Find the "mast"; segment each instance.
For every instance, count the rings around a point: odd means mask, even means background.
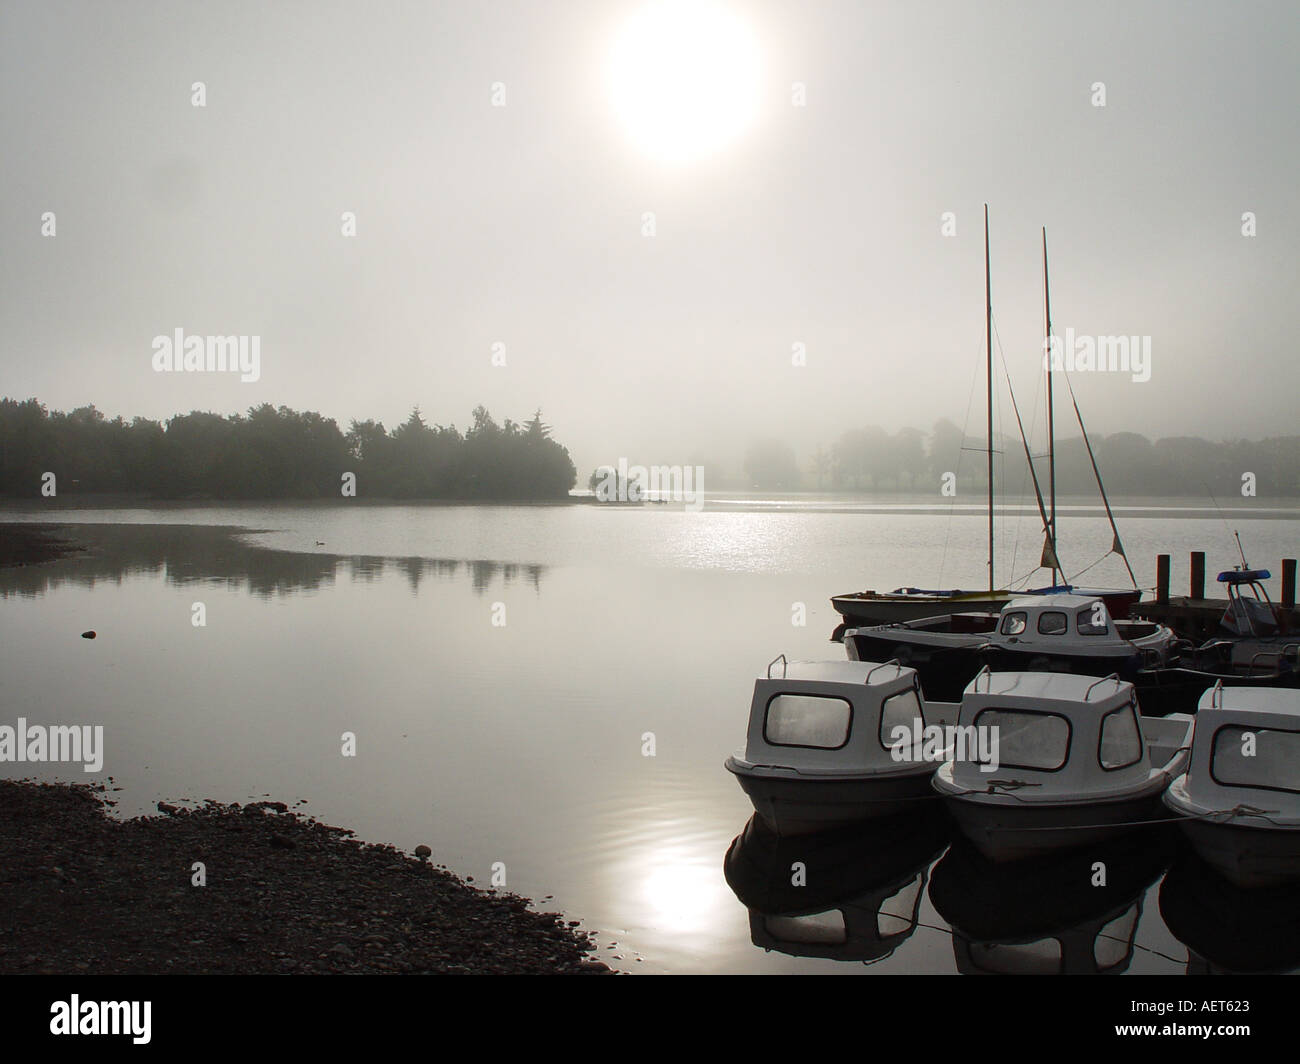
[[[1050,344],[1052,333],[1048,271],[1048,256],[1045,226],[1042,231],[1045,314],[1045,345],[1048,355],[1046,362],[1047,390],[1047,411],[1049,446],[1049,503],[1050,507],[1049,528],[1052,547],[1052,567],[1054,584],[1064,575],[1059,570],[1059,559],[1056,555],[1055,545],[1057,541],[1055,455],[1053,388],[1053,370]]]
[[[987,415],[987,465],[988,487],[988,589],[991,594],[994,590],[994,481],[993,458],[993,408],[992,387],[993,381],[992,340],[991,275],[990,267],[988,205],[984,204],[986,285],[986,393]]]

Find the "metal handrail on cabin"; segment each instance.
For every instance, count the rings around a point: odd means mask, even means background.
[[[1211,708],[1222,708],[1223,680],[1218,680],[1214,686],[1211,693]]]
[[[772,668],[779,660],[783,665],[782,679],[786,678],[788,670],[788,662],[784,653],[782,653],[772,660],[768,665],[766,674],[768,679],[772,679]]]
[[[1097,686],[1111,680],[1115,680],[1117,692],[1122,681],[1117,673],[1113,673],[1096,681],[1088,687],[1085,693],[1084,701],[1090,701],[1091,692]]]
[[[991,690],[991,668],[988,664],[981,668],[972,682],[974,691],[978,692],[978,683],[981,678],[988,678],[989,683],[986,690]]]
[[[880,669],[893,665],[897,670],[899,675],[901,675],[902,664],[897,657],[886,662],[878,664],[869,670],[864,680],[864,684],[869,685],[873,674]]]
[[[1284,648],[1278,651],[1268,650],[1260,650],[1253,655],[1248,666],[1248,675],[1254,675],[1260,658],[1269,658],[1272,662],[1271,666],[1266,663],[1264,667],[1266,671],[1271,668],[1275,672],[1280,671],[1281,665],[1284,658]]]
[[[1300,643],[1292,643],[1280,644],[1275,648],[1270,648],[1258,651],[1253,655],[1248,666],[1248,674],[1254,674],[1256,667],[1256,662],[1261,658],[1273,659],[1273,667],[1275,671],[1280,671],[1283,663],[1289,658],[1294,658],[1300,650]]]

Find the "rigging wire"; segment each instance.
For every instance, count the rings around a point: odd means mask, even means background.
[[[959,485],[961,481],[961,463],[966,449],[970,415],[978,374],[978,363],[972,371],[970,391],[968,395],[968,402],[962,426],[962,436],[957,458],[957,468],[953,471]],[[937,586],[943,588],[943,573],[946,567],[946,559],[951,532],[953,513],[957,503],[957,491],[955,490],[949,504],[948,519],[945,526],[945,536]]]
[[[1216,510],[1227,531],[1235,536],[1236,534],[1226,519],[1226,515],[1210,488],[1207,480],[1202,476],[1202,483]]]
[[[1101,476],[1094,452],[1085,427],[1069,374],[1063,370],[1062,374],[1066,381],[1073,407],[1083,438],[1102,500],[1113,535],[1112,547],[1110,553],[1116,553],[1121,557],[1128,572],[1131,583],[1136,590],[1139,586],[1124,548],[1121,539]]]
[[[1056,567],[1059,568],[1059,557],[1057,553],[1055,539],[1051,531],[1042,495],[1032,461],[1028,461],[1030,475],[1033,482],[1035,498],[1046,538],[1046,544],[1050,546]],[[1008,391],[1027,459],[1029,459],[1029,448],[1008,372],[1003,354],[1003,370],[1007,379]],[[999,350],[1001,354],[1001,345],[999,337]]]
[[[1015,526],[1015,533],[1012,543],[1011,571],[1014,573],[1018,557],[1022,519],[1023,514],[1018,514]],[[1007,379],[1008,389],[1010,391],[1010,380],[1006,370],[1005,357],[995,316],[993,320],[993,333],[1002,362],[1004,373]],[[1024,497],[1025,477],[1022,475],[1018,498]],[[999,392],[999,412],[1001,412],[1002,397]],[[1003,457],[1003,466],[1005,471],[1005,457]]]

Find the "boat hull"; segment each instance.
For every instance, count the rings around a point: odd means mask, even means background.
[[[884,631],[869,635],[859,632],[844,635],[845,643],[851,658],[868,661],[898,661],[902,666],[917,669],[924,697],[929,701],[959,702],[966,687],[978,672],[981,662],[976,647],[925,646],[893,640]]]
[[[1246,889],[1256,889],[1300,881],[1300,828],[1262,827],[1229,822],[1225,823],[1189,819],[1179,822],[1178,826],[1199,858],[1235,886]]]
[[[1047,854],[1074,850],[1117,838],[1165,814],[1158,789],[1148,789],[1139,794],[1103,802],[1040,803],[1011,805],[978,800],[975,796],[944,796],[945,805],[962,835],[988,860],[1000,863],[1023,860]]]
[[[1140,669],[1132,679],[1140,697],[1143,715],[1162,716],[1175,712],[1194,712],[1202,695],[1220,681],[1227,687],[1249,687],[1268,688],[1300,686],[1300,674],[1287,670],[1274,674],[1247,676],[1176,667],[1154,670]]]
[[[890,624],[971,611],[998,613],[1013,596],[1009,593],[977,594],[969,596],[901,597],[879,596],[867,593],[832,596],[831,604],[849,626]]]
[[[986,665],[994,671],[1031,671],[1058,672],[1092,676],[1107,676],[1115,672],[1127,680],[1140,675],[1140,655],[1048,655],[1040,651],[1018,651],[992,646],[984,641],[970,641],[965,646],[931,645],[914,638],[908,629],[878,629],[871,632],[858,631],[844,636],[846,645],[851,645],[850,655],[858,660],[879,661],[897,660],[903,665],[917,670],[926,700],[960,701],[967,686]],[[1184,707],[1190,697],[1193,704],[1206,685],[1192,693],[1191,688],[1171,687],[1170,707]],[[905,638],[893,638],[894,631]]]
[[[1300,673],[1288,670],[1277,674],[1248,676],[1191,669],[1179,666],[1145,668],[1140,655],[1119,656],[1049,655],[1029,650],[1017,651],[984,643],[978,646],[925,645],[907,629],[883,629],[859,631],[843,636],[851,658],[877,661],[894,660],[917,670],[925,697],[930,700],[959,701],[968,685],[985,665],[996,671],[1036,671],[1070,673],[1078,675],[1107,676],[1114,673],[1135,685],[1144,716],[1165,716],[1175,713],[1195,713],[1200,697],[1221,679],[1226,687],[1300,687]],[[892,638],[893,631],[906,638]]]
[[[878,594],[874,592],[863,592],[833,596],[830,601],[848,627],[889,624],[966,612],[999,612],[1011,599],[1026,594],[1045,593],[1040,591],[1008,592],[977,592],[927,596],[923,595]],[[1126,619],[1140,599],[1141,591],[1095,592],[1104,601],[1111,616],[1116,619]]]
[[[838,827],[916,811],[917,807],[934,797],[930,784],[934,766],[927,766],[921,771],[884,777],[834,777],[823,779],[805,777],[758,775],[748,771],[732,757],[725,765],[735,776],[759,816],[772,831],[783,836],[819,833]]]
[[[1076,654],[1047,654],[1041,651],[1016,651],[1009,648],[988,646],[978,654],[978,667],[988,666],[992,671],[1037,671],[1069,673],[1074,675],[1103,676],[1117,674],[1123,679],[1133,679],[1141,670],[1142,658],[1139,653],[1122,655]]]

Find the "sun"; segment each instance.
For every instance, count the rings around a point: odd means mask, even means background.
[[[754,34],[744,20],[724,9],[702,0],[662,0],[634,14],[616,36],[609,57],[608,75],[612,103],[621,125],[638,149],[659,162],[678,165],[716,153],[736,140],[753,124],[758,104],[759,52]]]

